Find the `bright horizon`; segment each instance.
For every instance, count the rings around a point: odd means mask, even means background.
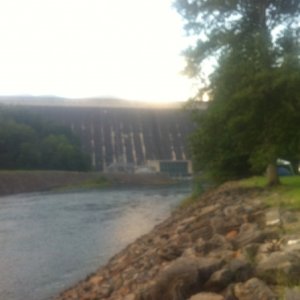
[[[186,63],[180,53],[188,46],[188,38],[184,37],[183,22],[172,6],[172,0],[119,0],[113,1],[97,0],[5,0],[0,2],[0,34],[1,38],[0,59],[0,95],[31,95],[35,96],[50,95],[71,98],[112,97],[138,101],[157,102],[184,101],[193,95],[192,82],[180,74]]]

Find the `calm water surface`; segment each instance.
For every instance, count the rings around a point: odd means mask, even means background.
[[[185,186],[157,188],[143,188],[94,191],[83,191],[67,193],[46,193],[17,195],[0,198],[0,300],[48,300],[79,280],[84,279],[86,275],[94,271],[112,256],[138,237],[147,232],[170,214],[171,209],[177,205],[190,191],[190,187]]]

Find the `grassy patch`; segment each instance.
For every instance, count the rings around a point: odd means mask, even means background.
[[[110,183],[108,179],[102,176],[100,176],[97,178],[91,179],[83,181],[80,183],[76,184],[68,185],[58,188],[54,189],[57,191],[66,191],[80,189],[99,189],[107,187],[111,186],[110,185]]]
[[[268,194],[266,197],[266,201],[268,205],[273,206],[278,206],[292,210],[300,210],[300,176],[289,176],[285,177],[280,177],[281,185],[273,188],[268,189]],[[267,182],[265,177],[253,177],[252,178],[241,180],[240,183],[242,186],[251,187],[265,187]]]
[[[256,176],[254,177],[253,177],[241,180],[240,183],[242,186],[247,187],[265,187],[267,183],[267,181],[265,177],[261,176]]]
[[[262,176],[261,177],[253,177],[239,181],[239,185],[243,187],[264,188],[266,192],[263,197],[266,204],[271,207],[277,207],[284,208],[290,210],[300,211],[300,176],[292,176],[280,177],[281,185],[276,187],[268,188],[266,178]],[[184,208],[198,201],[199,197],[203,192],[203,185],[202,178],[195,178],[194,185],[192,194],[183,200],[179,206],[179,208]]]
[[[91,189],[95,189],[107,187],[111,184],[110,183],[108,179],[102,176],[99,177],[94,179],[92,179],[85,181],[81,184],[80,185],[81,188]]]
[[[198,201],[201,195],[204,191],[203,184],[203,178],[199,176],[200,177],[195,177],[193,180],[193,187],[191,195],[183,199],[179,206],[179,208],[185,208]]]
[[[189,206],[198,201],[198,197],[196,197],[191,195],[187,197],[182,200],[178,207],[179,209],[183,209]]]

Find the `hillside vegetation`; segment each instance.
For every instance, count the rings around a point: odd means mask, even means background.
[[[85,171],[90,169],[89,157],[81,151],[79,141],[75,135],[67,128],[43,120],[34,114],[16,109],[10,109],[7,107],[0,107],[0,169],[12,170],[14,169],[37,170],[76,170]]]

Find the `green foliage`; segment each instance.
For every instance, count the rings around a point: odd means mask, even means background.
[[[205,114],[194,113],[198,127],[191,139],[191,144],[196,170],[207,170],[215,180],[220,181],[248,176],[254,173],[260,173],[270,164],[274,164],[278,157],[297,162],[300,157],[300,133],[297,128],[300,120],[300,62],[299,58],[300,48],[300,31],[299,24],[300,2],[293,0],[270,0],[266,1],[256,0],[176,0],[177,8],[186,21],[186,30],[197,37],[197,42],[184,52],[187,59],[186,74],[191,77],[202,78],[205,63],[213,57],[217,62],[217,66],[211,75],[208,83],[198,91],[193,102],[201,100],[203,93],[207,93],[212,100]]]
[[[179,206],[179,209],[183,209],[190,206],[191,205],[199,200],[201,195],[203,194],[205,190],[204,185],[206,185],[206,178],[205,178],[202,176],[195,176],[193,179],[192,194],[187,197],[183,199]]]
[[[90,165],[88,156],[82,153],[80,149],[80,145],[78,139],[73,135],[71,131],[65,128],[43,121],[37,117],[27,112],[15,109],[9,109],[2,107],[0,110],[0,169],[34,169],[69,170],[88,170]]]

